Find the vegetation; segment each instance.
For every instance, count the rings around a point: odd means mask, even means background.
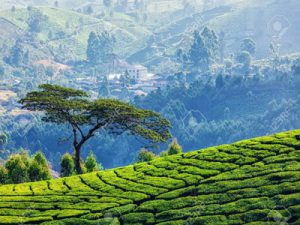
[[[11,1],[3,0],[0,23],[1,30],[0,45],[0,74],[1,78],[0,115],[0,131],[6,133],[9,138],[6,144],[1,146],[0,152],[1,162],[22,147],[29,149],[32,154],[41,148],[55,171],[60,171],[60,159],[66,151],[72,151],[72,143],[67,125],[60,125],[41,123],[37,114],[31,114],[19,109],[18,99],[23,98],[25,93],[33,91],[41,84],[47,82],[82,90],[92,97],[117,98],[130,102],[137,107],[156,111],[172,122],[172,134],[177,138],[184,149],[195,149],[278,132],[300,127],[298,96],[300,88],[297,60],[299,54],[290,54],[299,51],[298,32],[291,32],[299,23],[298,10],[300,2],[291,0],[288,5],[283,1],[268,0],[264,1],[254,0],[249,4],[232,4],[231,0],[207,2],[203,6],[196,4],[203,1],[167,1],[163,0],[147,1],[94,1],[76,0],[76,4],[69,0],[46,0]],[[117,167],[130,164],[142,147],[150,149],[147,145],[136,140],[132,137],[108,135],[105,131],[101,131],[99,136],[85,143],[81,156],[85,159],[92,149],[105,168]],[[127,63],[144,65],[161,80],[159,90],[148,93],[156,87],[146,87],[142,92],[134,90],[141,85],[126,74],[118,79],[121,83],[118,88],[112,77],[104,75],[124,72],[123,66]],[[92,52],[104,59],[94,58],[96,64],[87,59],[89,44],[88,38],[93,31],[96,36],[95,46],[100,46],[99,38],[104,31],[116,39],[112,46],[113,51],[105,52],[90,45]],[[270,38],[276,36],[274,15],[284,15],[280,20],[284,38]],[[7,91],[12,92],[9,98],[2,99]],[[177,62],[174,55],[178,48],[180,53]],[[166,149],[167,145],[161,144],[159,149]],[[196,29],[198,35],[195,39],[193,33]],[[202,29],[204,24],[211,29]],[[34,30],[34,23],[38,29]]]
[[[48,17],[44,15],[43,14],[40,10],[36,9],[28,8],[29,13],[29,17],[27,22],[28,26],[28,31],[32,33],[38,33],[42,31],[43,27],[47,21],[48,19]]]
[[[295,224],[299,223],[299,203],[300,183],[299,158],[300,130],[296,130],[279,134],[242,141],[229,145],[224,145],[197,151],[155,159],[149,162],[101,172],[97,172],[55,180],[15,185],[8,185],[0,186],[0,224],[83,224],[119,224],[184,224],[189,223],[198,224],[276,224],[279,220]]]
[[[96,157],[93,152],[90,152],[89,156],[86,158],[85,162],[85,166],[87,170],[87,172],[93,172],[103,169],[101,164],[98,164],[97,161]]]
[[[178,143],[176,139],[174,139],[171,144],[170,144],[168,149],[167,151],[168,155],[174,155],[182,153],[182,148]]]
[[[206,72],[209,70],[209,66],[213,63],[216,57],[219,44],[218,39],[214,31],[206,27],[200,33],[198,30],[194,31],[193,38],[193,42],[190,48],[186,54],[181,48],[177,53],[177,57],[180,62],[184,64],[185,68],[191,69],[193,71],[199,71]]]
[[[41,91],[36,91],[28,93],[25,98],[20,100],[24,109],[35,111],[43,112],[43,121],[59,124],[67,124],[72,128],[73,136],[73,140],[75,168],[78,174],[82,173],[82,169],[80,165],[81,155],[81,147],[100,130],[104,130],[114,135],[120,135],[126,132],[131,135],[139,136],[146,140],[148,140],[153,144],[167,141],[171,136],[169,131],[170,125],[169,121],[163,118],[157,113],[147,110],[138,109],[131,105],[117,100],[107,99],[99,99],[92,102],[87,99],[88,95],[82,91],[63,87],[56,85],[45,84],[40,86]],[[87,127],[89,127],[86,132]]]
[[[41,151],[37,152],[32,158],[28,155],[26,151],[22,150],[19,154],[10,155],[9,159],[5,163],[4,167],[0,165],[0,184],[8,184],[13,183],[18,184],[16,183],[32,182],[45,180],[49,180],[52,178],[47,160]]]
[[[107,32],[102,32],[100,35],[95,33],[96,32],[91,32],[89,35],[88,43],[87,48],[87,60],[92,64],[98,64],[108,59],[113,53],[114,46],[116,41],[115,37],[114,37]]]
[[[141,149],[143,150],[139,150],[141,151],[139,152],[137,161],[140,162],[147,162],[151,161],[156,157],[155,153],[152,152],[148,150],[144,149]]]
[[[61,177],[67,177],[75,174],[75,164],[73,158],[69,153],[66,153],[62,156],[60,165],[61,167]]]

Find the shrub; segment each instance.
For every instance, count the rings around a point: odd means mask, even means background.
[[[161,158],[162,157],[164,157],[168,156],[168,151],[164,151],[160,153]]]
[[[85,163],[81,158],[80,161],[80,165],[82,174],[83,174],[87,173],[87,169],[85,165]],[[73,156],[73,159],[75,165],[75,161],[74,160],[75,160]],[[75,174],[77,174],[76,170],[74,173]]]
[[[156,156],[154,153],[145,149],[142,149],[139,153],[137,161],[140,162],[148,162],[153,160]]]
[[[63,155],[61,159],[61,176],[64,177],[70,176],[74,174],[75,172],[75,166],[73,158],[69,153],[67,153]]]
[[[95,156],[93,152],[91,151],[89,155],[86,159],[85,161],[85,165],[87,172],[92,172],[96,171],[101,170],[102,166],[98,164]]]
[[[182,148],[178,143],[176,139],[175,138],[169,146],[168,151],[167,149],[168,155],[174,155],[182,153]]]

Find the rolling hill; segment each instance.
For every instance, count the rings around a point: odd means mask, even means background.
[[[97,225],[106,224],[158,224],[162,225],[199,224],[246,224],[250,225],[269,224],[300,224],[300,130],[288,132],[242,141],[229,145],[224,145],[178,155],[158,158],[148,163],[139,163],[131,166],[55,180],[15,185],[5,185],[0,187],[0,224],[54,224],[58,225],[69,224],[93,224]]]
[[[51,51],[46,56],[41,54],[37,59],[42,59],[56,57],[58,61],[62,57],[64,61],[71,60],[80,60],[85,59],[87,42],[89,34],[92,31],[100,32],[104,31],[108,31],[114,35],[117,38],[116,53],[122,56],[130,54],[133,51],[137,51],[142,44],[143,38],[149,35],[150,31],[146,28],[141,26],[130,17],[120,13],[115,13],[114,17],[110,18],[97,18],[90,15],[86,15],[70,10],[51,7],[39,7],[40,12],[48,18],[43,27],[42,31],[35,36],[35,42],[43,46],[38,49],[47,49]],[[27,21],[29,16],[29,11],[25,8],[17,8],[14,12],[7,10],[0,11],[0,25],[4,32],[4,36],[0,38],[0,44],[6,44],[11,47],[19,37],[20,38],[24,39],[24,36],[32,36],[28,31]],[[68,54],[63,54],[63,52],[68,52]]]

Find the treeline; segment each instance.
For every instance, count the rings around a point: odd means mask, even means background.
[[[52,179],[53,175],[51,174],[52,170],[50,165],[43,153],[39,151],[31,157],[28,152],[22,149],[19,153],[10,155],[8,159],[5,161],[4,166],[0,165],[0,184],[15,184],[27,182],[33,182]],[[74,161],[74,155],[68,154],[70,153],[65,153],[62,157],[60,161],[61,170],[60,173],[60,177],[66,177],[71,176],[77,174]],[[81,158],[80,164],[82,173],[88,173],[103,170],[102,165],[97,162],[96,157],[92,151],[88,156],[84,162]],[[178,143],[176,139],[174,139],[169,146],[167,150],[160,153],[161,157],[178,154],[182,153],[182,147]],[[153,152],[149,150],[145,149],[141,149],[137,157],[136,162],[147,162],[151,161],[159,156]]]
[[[28,182],[33,182],[52,179],[53,176],[52,173],[51,167],[49,163],[43,153],[39,151],[31,157],[28,152],[22,149],[19,153],[14,154],[10,155],[4,163],[4,166],[0,165],[0,184],[14,184]],[[62,157],[60,161],[61,168],[60,175],[62,177],[66,177],[76,175],[75,165],[74,160],[74,156],[66,152]],[[98,164],[95,156],[91,151],[89,155],[85,161],[81,160],[81,165],[83,173],[98,171],[103,169],[101,165],[102,164]]]
[[[5,163],[4,166],[0,166],[0,183],[3,184],[19,183],[28,182],[33,182],[43,180],[48,180],[52,178],[50,168],[46,159],[42,152],[38,152],[31,158],[26,151],[22,150],[20,153],[11,155]]]

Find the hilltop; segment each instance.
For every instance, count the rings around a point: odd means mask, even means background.
[[[300,147],[300,129],[270,136],[256,138],[227,145],[223,145],[173,156],[158,158],[148,163],[141,163],[115,169],[55,180],[15,185],[0,186],[0,224],[127,224],[158,224],[162,225],[173,224],[247,224],[251,225],[266,224],[288,224],[300,224],[300,169],[299,165]]]

